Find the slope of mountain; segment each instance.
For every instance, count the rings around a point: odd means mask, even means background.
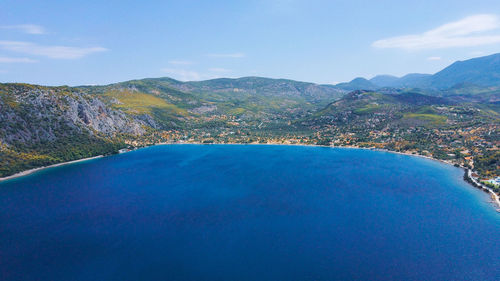
[[[207,100],[207,94],[211,94],[214,99],[219,99],[236,98],[246,96],[256,96],[268,98],[285,98],[293,100],[304,101],[310,103],[320,103],[327,100],[336,99],[342,96],[345,92],[336,88],[311,83],[295,81],[286,79],[274,79],[258,77],[245,77],[236,79],[224,78],[210,80],[181,83],[171,83],[171,86],[180,90],[195,93],[203,93],[203,98]]]
[[[403,88],[428,88],[430,85],[430,80],[433,75],[427,74],[411,73],[404,76],[398,78],[398,77],[387,75],[380,75],[375,77],[370,80],[371,82],[380,88],[384,87]]]
[[[138,137],[146,133],[146,128],[153,124],[109,107],[100,99],[68,87],[46,87],[21,84],[0,84],[0,164],[0,175],[49,164],[103,154],[110,153],[123,146],[122,136]]]
[[[214,112],[222,114],[233,113],[237,111],[248,116],[263,113],[272,113],[290,110],[297,110],[301,111],[317,109],[342,96],[346,92],[330,85],[321,85],[284,79],[275,79],[256,77],[245,77],[235,79],[225,78],[202,81],[183,82],[168,78],[147,79],[131,81],[109,85],[105,89],[101,89],[101,93],[115,89],[121,89],[125,88],[155,95],[188,111],[194,111],[199,113],[208,107],[212,107]]]
[[[336,85],[335,86],[340,89],[348,91],[361,90],[374,90],[378,88],[379,87],[368,80],[364,78],[358,77],[347,83],[340,83]]]
[[[0,162],[4,165],[0,169],[0,176],[38,166],[114,152],[119,147],[123,147],[125,142],[131,143],[138,139],[143,142],[154,132],[174,131],[193,132],[204,130],[208,135],[237,126],[252,128],[258,127],[263,129],[284,124],[289,120],[313,112],[341,96],[345,92],[333,87],[289,80],[251,77],[236,79],[219,79],[196,82],[182,82],[168,78],[135,80],[102,86],[58,87],[48,87],[24,84],[0,84]]]
[[[399,79],[400,78],[395,76],[389,75],[377,75],[369,80],[370,82],[379,87],[393,87],[393,86]]]
[[[414,73],[410,73],[398,79],[397,83],[394,84],[394,87],[403,88],[425,88],[429,87],[430,80],[432,76],[432,75],[428,74]]]
[[[383,87],[404,88],[415,88],[444,90],[452,88],[458,88],[464,85],[473,85],[478,88],[500,87],[500,53],[487,56],[462,61],[458,61],[433,75],[425,74],[412,73],[399,78],[391,75],[378,75],[368,81],[362,78],[358,78],[348,83],[343,83],[336,85],[340,88],[346,90],[372,90]]]
[[[469,165],[465,159],[472,154],[477,168],[487,166],[487,169],[480,168],[482,174],[492,176],[500,173],[500,167],[494,165],[495,161],[489,161],[498,156],[498,145],[500,145],[500,107],[495,104],[460,103],[448,98],[428,96],[412,92],[404,92],[396,94],[384,94],[368,91],[354,91],[324,108],[308,118],[296,121],[297,125],[315,130],[320,144],[349,145],[384,148],[392,150],[431,156],[436,158],[454,161],[458,158],[463,158],[462,165]]]
[[[420,125],[427,123],[431,125],[446,119],[438,115],[434,109],[431,110],[429,106],[444,106],[452,104],[452,102],[444,98],[428,96],[417,93],[408,92],[397,94],[382,94],[377,92],[365,91],[355,91],[348,94],[339,100],[332,103],[314,115],[311,119],[315,124],[330,120],[344,120],[339,123],[334,124],[338,126],[346,125],[350,126],[364,124],[367,118],[371,120],[370,126],[375,127],[379,125],[378,123],[384,124],[389,121],[392,122],[409,121],[411,119]],[[421,118],[417,115],[407,115],[410,114],[423,114],[424,109],[427,118]],[[377,115],[379,118],[372,118]]]
[[[460,83],[471,83],[480,86],[488,87],[489,86],[500,86],[500,54],[493,54],[495,55],[486,56],[462,61],[458,61],[447,67],[441,71],[433,75],[431,81],[432,86],[441,89],[446,89]]]
[[[460,83],[446,90],[441,91],[439,94],[447,97],[454,100],[464,102],[469,102],[492,103],[500,103],[500,86],[484,87],[469,83]]]

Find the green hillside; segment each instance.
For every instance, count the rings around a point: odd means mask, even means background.
[[[12,174],[30,168],[103,154],[115,153],[120,148],[141,146],[164,142],[235,143],[276,143],[333,145],[380,148],[424,155],[446,160],[453,164],[472,167],[476,161],[482,174],[490,176],[498,174],[492,160],[500,144],[500,107],[498,91],[493,86],[488,89],[459,87],[446,91],[418,89],[390,89],[347,92],[336,86],[267,78],[246,77],[238,79],[218,79],[196,82],[183,82],[168,78],[135,80],[102,86],[50,87],[22,84],[0,84],[0,164],[0,177]]]

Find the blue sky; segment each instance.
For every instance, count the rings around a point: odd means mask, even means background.
[[[357,1],[284,0],[210,1],[53,1],[1,0],[0,5],[0,82],[24,82],[48,85],[104,84],[139,78],[167,76],[182,80],[200,80],[223,77],[261,76],[324,83],[347,81],[359,76],[370,78],[378,74],[402,75],[413,72],[434,73],[455,61],[500,52],[500,0],[483,0]]]

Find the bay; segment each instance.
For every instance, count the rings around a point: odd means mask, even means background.
[[[462,181],[463,170],[436,161],[384,152],[353,149],[294,146],[253,145],[165,145],[151,147],[127,153],[44,170],[28,176],[0,183],[0,280],[500,280],[500,215],[491,204],[488,195]]]

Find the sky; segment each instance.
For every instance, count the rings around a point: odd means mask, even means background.
[[[434,73],[456,61],[500,52],[500,0],[471,0],[368,1],[364,0],[334,1],[315,0],[177,1],[102,1],[0,0],[0,82],[21,82],[48,85],[85,85],[106,84],[134,79],[166,76],[181,80],[202,80],[225,77],[259,76],[331,84],[352,80],[357,77],[370,78],[378,74],[403,75],[409,73]]]

